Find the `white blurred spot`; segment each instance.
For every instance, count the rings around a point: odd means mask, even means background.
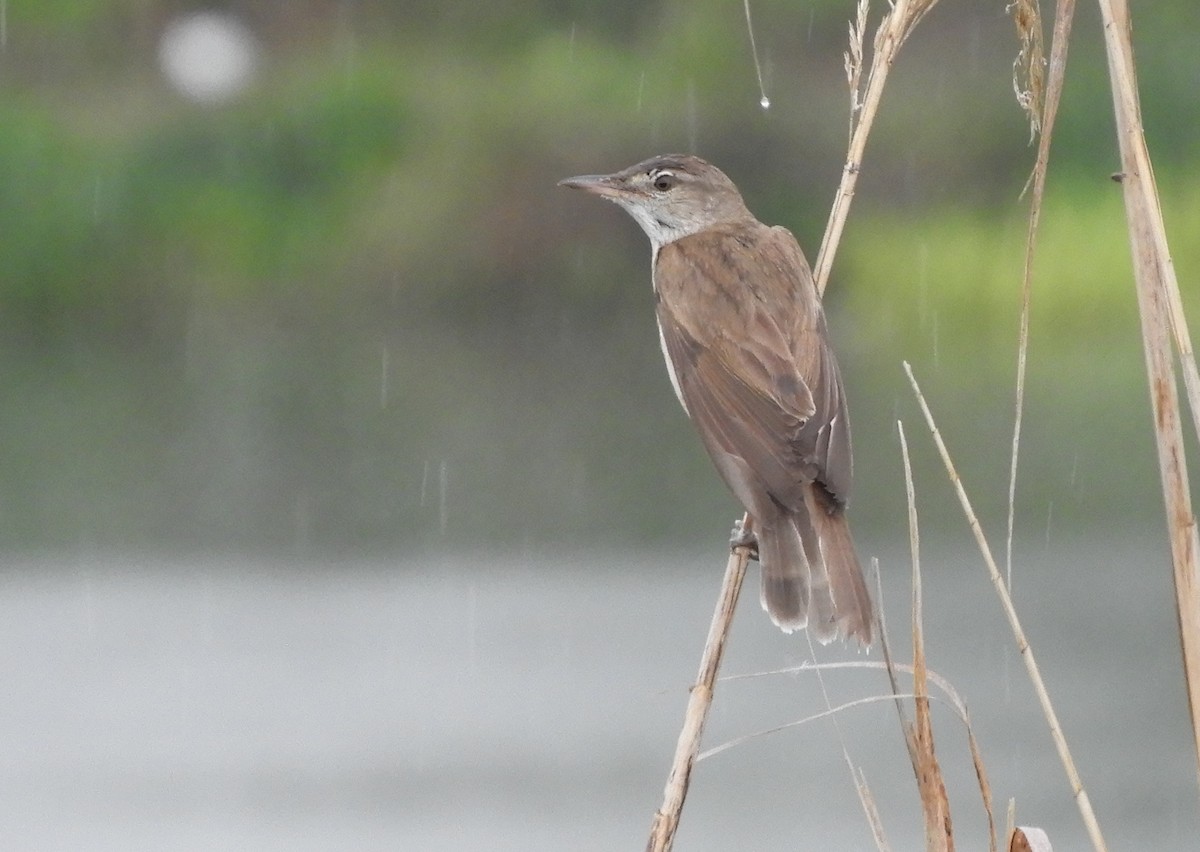
[[[769,109],[771,104],[769,98],[764,94],[760,101],[760,105],[763,110]]]
[[[234,16],[215,12],[199,12],[175,19],[164,30],[159,43],[159,60],[163,72],[174,87],[187,97],[205,103],[215,103],[233,98],[247,86],[257,67],[260,47],[250,30]]]

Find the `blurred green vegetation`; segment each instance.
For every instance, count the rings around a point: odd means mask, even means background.
[[[692,149],[728,170],[762,219],[790,225],[814,256],[841,165],[848,109],[841,60],[851,2],[752,4],[770,109],[762,111],[741,3],[352,2],[221,3],[252,26],[264,49],[259,74],[240,97],[218,106],[189,103],[157,71],[157,40],[165,24],[196,5],[148,0],[93,0],[85,4],[10,4],[0,66],[0,342],[4,443],[0,450],[0,541],[6,547],[269,547],[382,549],[447,542],[503,544],[722,536],[733,511],[669,393],[654,334],[645,239],[616,211],[554,189],[565,174],[614,169],[658,151]],[[912,360],[986,512],[1004,505],[1026,205],[1018,198],[1034,156],[1010,83],[1015,43],[1001,2],[983,10],[943,2],[904,48],[872,142],[828,299],[855,415],[860,523],[884,530],[901,523],[894,419],[915,414],[898,364]],[[1158,497],[1119,186],[1099,26],[1090,8],[1079,10],[1037,258],[1022,503],[1031,525],[1143,523],[1157,515]],[[1200,6],[1184,1],[1157,4],[1136,19],[1145,116],[1181,281],[1200,270],[1200,169],[1197,164]]]

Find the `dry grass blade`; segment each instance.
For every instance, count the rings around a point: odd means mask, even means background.
[[[1010,460],[1005,571],[1007,583],[1011,591],[1016,487],[1020,440],[1023,417],[1031,304],[1032,266],[1044,194],[1050,146],[1064,79],[1067,53],[1074,12],[1074,0],[1059,0],[1052,43],[1049,81],[1043,110],[1039,120],[1044,130],[1040,139],[1035,165],[1030,177],[1033,188],[1028,223],[1023,276],[1015,402],[1014,425]],[[1037,65],[1041,68],[1041,23],[1035,0],[1033,8],[1036,21],[1031,23],[1015,11],[1019,28],[1033,26],[1037,34]],[[1022,31],[1023,55],[1027,37]]]
[[[1138,299],[1155,435],[1173,561],[1178,621],[1196,756],[1200,761],[1200,572],[1200,543],[1191,504],[1181,421],[1171,354],[1170,330],[1174,329],[1194,417],[1200,417],[1195,364],[1170,257],[1149,154],[1145,141],[1137,95],[1128,8],[1124,0],[1100,0],[1123,170],[1122,181]]]
[[[728,561],[719,599],[714,613],[696,681],[691,690],[683,727],[680,733],[662,804],[655,815],[646,848],[648,852],[669,852],[672,848],[711,701],[721,660],[743,582],[750,553],[746,546],[734,548]],[[750,520],[748,515],[743,518],[743,530],[750,531]]]
[[[857,660],[825,663],[806,662],[799,665],[722,677],[720,682],[732,682],[785,675],[792,675],[818,670],[885,669],[887,665],[878,661]],[[940,690],[941,696],[929,694],[930,698],[942,701],[953,710],[963,724],[969,724],[969,716],[961,696],[949,681],[934,670],[926,669],[926,679]],[[872,703],[896,698],[907,699],[914,697],[910,692],[892,696],[874,696],[835,707],[835,711],[864,703]],[[894,663],[895,670],[911,675],[914,670],[912,664]],[[828,711],[823,711],[812,718],[820,718],[829,715]],[[782,727],[790,727],[800,723],[792,722]]]
[[[844,55],[844,63],[850,95],[850,112],[848,117],[850,133],[852,137],[861,106],[861,80],[863,65],[866,20],[869,8],[869,0],[859,0],[857,7],[856,20],[849,23],[848,51]]]
[[[928,852],[953,852],[954,846],[952,824],[944,780],[936,757],[926,671],[923,630],[923,603],[919,551],[919,531],[911,464],[903,424],[897,420],[905,477],[912,573],[912,625],[914,702],[916,721],[908,732],[911,739],[910,753],[916,753],[916,778],[925,820],[926,843]]]
[[[739,736],[718,745],[709,748],[697,755],[696,760],[703,761],[762,737],[778,733],[782,731],[810,724],[817,721],[834,717],[845,711],[850,709],[893,700],[898,697],[904,699],[915,699],[916,695],[912,693],[902,693],[898,695],[874,695],[848,701],[798,719],[769,728],[763,729]],[[808,667],[810,671],[815,667]]]
[[[890,852],[890,847],[887,842],[878,810],[862,772],[859,770],[854,773],[856,787],[876,844],[877,849],[881,852]]]
[[[1025,635],[1003,578],[943,439],[909,364],[905,362],[904,367],[918,403],[984,560],[994,587],[1008,621],[1044,715],[1087,831],[1097,852],[1107,849],[1088,796],[1073,760],[1029,642]]]
[[[1016,99],[1019,105],[1025,112],[1029,121],[1031,142],[1041,127],[1045,66],[1040,5],[1039,0],[1013,0],[1008,9],[1012,15],[1021,47],[1013,65],[1013,86]]]
[[[965,720],[968,737],[968,742],[974,768],[988,824],[989,852],[997,852],[997,839],[995,819],[992,803],[993,799],[980,748],[968,715]]]
[[[996,837],[991,792],[980,750],[965,703],[951,683],[933,670],[925,669],[924,678],[939,689],[943,696],[931,696],[927,691],[925,697],[942,701],[951,708],[965,728],[983,803],[989,826],[989,850],[996,851]],[[909,664],[860,660],[816,664],[810,663],[779,669],[727,676],[720,679],[728,682],[784,675],[792,675],[817,669],[885,669],[893,681],[893,699],[899,705],[901,701],[915,698],[915,694],[899,692],[895,682],[895,672],[914,674],[915,667]],[[701,754],[697,759],[703,759],[762,735],[809,722],[854,706],[886,700],[889,696],[877,696],[848,703],[816,715],[769,730],[752,734],[711,749]],[[887,640],[886,625],[881,618],[880,635],[886,649]],[[901,709],[901,720],[906,729],[909,725]],[[917,763],[915,755],[913,761],[915,771]]]
[[[887,76],[901,46],[927,12],[936,5],[937,0],[893,0],[876,31],[870,67],[860,102],[857,87],[862,68],[862,42],[865,35],[866,4],[860,0],[858,7],[858,26],[851,25],[850,48],[846,58],[848,80],[852,87],[851,136],[841,179],[813,271],[818,293],[824,293],[855,189],[868,136],[878,110]]]
[[[825,705],[830,714],[830,719],[835,729],[845,763],[855,784],[855,788],[865,815],[871,827],[879,852],[886,852],[888,847],[878,811],[863,772],[855,767],[853,762],[836,714],[832,712],[833,707],[821,669],[817,668],[815,672]],[[811,635],[805,632],[810,654],[815,660],[816,654]]]
[[[897,674],[899,667],[893,661],[884,612],[882,586],[878,569],[878,560],[873,558],[872,563],[875,576],[879,619],[879,632],[885,666],[892,692],[896,699],[895,704],[915,777],[919,770],[919,760],[911,723],[906,713],[899,686]]]

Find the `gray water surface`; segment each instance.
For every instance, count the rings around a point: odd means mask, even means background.
[[[661,792],[725,558],[720,552],[686,554],[445,555],[412,561],[318,563],[255,559],[79,559],[12,562],[0,576],[0,850],[641,850]],[[1111,849],[1200,849],[1196,780],[1164,553],[1117,542],[1053,552],[1018,574],[1018,604]],[[874,849],[838,744],[866,774],[894,850],[923,849],[916,794],[891,703],[881,703],[756,739],[698,764],[676,849]],[[952,681],[969,704],[1002,821],[1009,797],[1017,798],[1018,821],[1048,829],[1057,851],[1088,848],[1067,784],[977,555],[967,550],[924,558],[929,664]],[[824,706],[812,672],[722,683],[705,738],[710,745],[800,718]],[[779,634],[758,609],[756,586],[747,586],[726,659],[727,675],[774,669],[811,659],[806,638]],[[960,849],[986,849],[985,825],[961,726],[944,706],[935,707],[935,723]],[[895,650],[907,659],[908,564],[885,558],[888,615]],[[839,670],[823,676],[834,704],[884,691],[881,673]],[[832,645],[815,651],[820,661],[880,659]]]

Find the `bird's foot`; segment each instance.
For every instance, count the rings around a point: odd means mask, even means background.
[[[749,549],[749,555],[751,559],[758,560],[759,556],[757,538],[750,524],[743,524],[743,519],[738,519],[733,526],[730,537],[730,547],[732,551],[740,547],[745,547]]]

